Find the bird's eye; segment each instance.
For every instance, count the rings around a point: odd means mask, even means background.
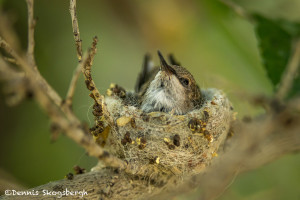
[[[187,86],[189,85],[189,80],[185,78],[181,78],[180,81],[182,85],[186,87]]]

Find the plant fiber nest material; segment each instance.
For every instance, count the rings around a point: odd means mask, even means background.
[[[149,113],[144,113],[135,106],[127,106],[122,103],[122,99],[116,96],[105,96],[105,104],[106,108],[103,113],[105,121],[105,129],[96,140],[100,144],[112,154],[130,163],[134,171],[138,174],[152,174],[156,172],[159,174],[173,174],[180,176],[187,174],[191,175],[199,173],[217,153],[218,149],[223,145],[229,131],[231,122],[233,121],[233,109],[230,102],[226,96],[222,91],[215,89],[201,90],[204,97],[204,102],[200,109],[193,110],[185,115],[174,115],[171,113],[155,112]]]

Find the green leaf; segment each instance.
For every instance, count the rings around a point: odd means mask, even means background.
[[[268,19],[256,14],[255,19],[257,23],[256,28],[256,33],[258,37],[259,42],[259,46],[263,60],[267,73],[273,84],[275,86],[280,82],[281,76],[284,71],[290,55],[291,47],[291,42],[292,38],[290,34],[288,33],[274,22]]]
[[[264,65],[267,73],[275,89],[278,85],[284,72],[289,60],[292,53],[292,49],[293,41],[300,36],[300,24],[284,20],[272,20],[257,14],[253,15],[256,23],[255,31],[259,42],[259,46]],[[300,78],[297,78],[294,83],[291,93],[296,94],[300,89]]]

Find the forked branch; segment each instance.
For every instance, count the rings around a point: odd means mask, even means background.
[[[57,93],[40,74],[35,64],[34,49],[34,25],[35,25],[33,13],[33,0],[27,0],[28,8],[29,35],[28,44],[27,56],[21,55],[14,50],[4,39],[0,37],[0,46],[6,53],[12,57],[14,62],[18,64],[18,68],[26,74],[21,79],[25,79],[27,84],[22,85],[24,91],[29,90],[33,92],[33,97],[45,112],[49,115],[52,122],[59,126],[60,129],[69,137],[81,146],[85,148],[89,155],[96,157],[104,162],[108,166],[125,169],[127,167],[126,163],[104,151],[98,144],[96,144],[91,135],[85,132],[81,123],[70,109],[71,108],[62,103],[61,97]],[[83,64],[91,67],[95,51],[90,51],[83,62],[80,62],[79,68],[84,69]],[[1,60],[1,71],[6,71],[11,66],[3,60]],[[11,74],[14,72],[10,69]],[[16,78],[17,76],[11,77]],[[95,49],[95,44],[93,48]]]

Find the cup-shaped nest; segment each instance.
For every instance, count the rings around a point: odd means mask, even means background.
[[[137,172],[151,168],[166,173],[181,175],[188,173],[193,174],[197,173],[206,166],[213,157],[217,155],[217,152],[224,142],[230,129],[230,125],[233,119],[233,109],[230,102],[226,96],[222,91],[215,89],[201,90],[204,100],[200,109],[196,109],[184,115],[175,115],[171,113],[156,112],[148,113],[143,112],[135,106],[127,106],[122,103],[122,99],[116,96],[109,96],[105,97],[104,110],[104,117],[101,122],[106,127],[97,139],[97,142],[107,148],[109,152],[135,166]]]

